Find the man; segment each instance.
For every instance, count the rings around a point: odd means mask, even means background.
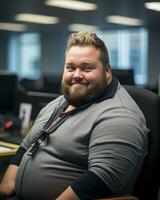
[[[63,95],[50,103],[40,112],[30,132],[24,140],[7,170],[0,186],[1,193],[10,196],[16,192],[18,199],[29,200],[68,200],[91,199],[106,197],[115,194],[131,193],[134,182],[140,170],[145,156],[147,152],[148,132],[143,114],[128,93],[120,84],[116,78],[112,76],[107,49],[102,40],[93,33],[83,32],[73,34],[69,37],[68,44],[66,51],[64,71],[62,79],[62,89]]]

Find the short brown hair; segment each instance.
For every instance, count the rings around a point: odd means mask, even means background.
[[[73,46],[86,46],[91,45],[100,50],[100,58],[103,65],[104,66],[106,66],[107,63],[109,63],[109,58],[108,51],[104,43],[95,33],[87,32],[76,32],[78,33],[71,34],[68,39],[66,51],[65,55],[66,53],[67,55],[68,50]]]

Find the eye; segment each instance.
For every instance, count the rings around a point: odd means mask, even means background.
[[[66,65],[66,68],[68,72],[71,72],[75,70],[75,66],[71,65]]]
[[[94,68],[94,66],[90,65],[85,65],[83,69],[85,72],[89,72],[93,70]]]

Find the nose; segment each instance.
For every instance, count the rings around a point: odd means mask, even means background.
[[[83,74],[81,70],[82,69],[77,68],[75,71],[74,76],[73,74],[73,79],[78,80],[84,79],[83,78]]]

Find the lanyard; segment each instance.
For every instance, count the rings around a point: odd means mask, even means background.
[[[25,161],[21,163],[21,169],[24,169],[21,172],[21,177],[17,183],[17,195],[19,200],[21,200],[23,199],[22,190],[23,177],[25,169],[30,159],[35,155],[39,148],[41,143],[52,133],[67,119],[70,115],[69,113],[63,116],[64,117],[59,117],[59,115],[66,104],[65,102],[62,106],[57,106],[54,110],[48,121],[46,123],[42,129],[40,133],[40,135],[36,140],[34,144],[32,145],[27,153],[27,155]],[[54,122],[56,123],[53,123]]]
[[[40,144],[52,133],[54,133],[59,126],[71,115],[67,114],[65,115],[61,117],[60,118],[59,115],[61,111],[64,106],[64,103],[62,106],[58,108],[57,106],[49,119],[42,129],[40,133],[40,135],[32,146],[28,152],[28,155],[33,157],[39,148]],[[52,124],[56,119],[58,121],[52,125]],[[59,117],[59,119],[57,118]]]

